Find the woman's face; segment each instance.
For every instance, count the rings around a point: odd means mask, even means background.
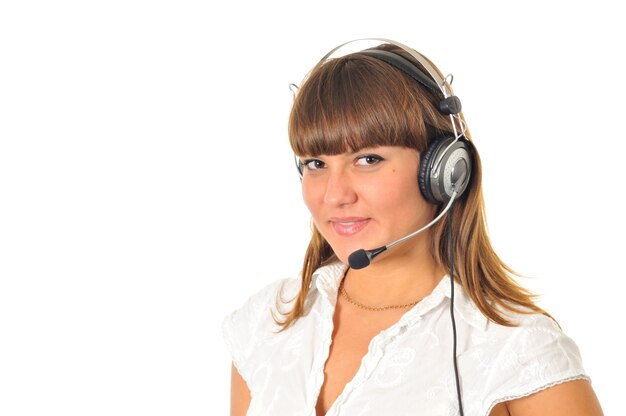
[[[301,156],[300,160],[304,163],[304,171],[302,183],[304,200],[312,215],[315,225],[342,262],[346,263],[349,255],[359,249],[373,249],[390,243],[422,227],[433,218],[436,207],[425,200],[420,193],[417,178],[419,155],[416,150],[402,147],[390,146],[381,146],[333,156],[325,155],[314,157]]]

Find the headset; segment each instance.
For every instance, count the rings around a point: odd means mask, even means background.
[[[351,267],[357,269],[368,266],[373,258],[387,249],[420,233],[435,223],[449,210],[448,221],[450,252],[451,298],[450,310],[453,332],[453,362],[460,415],[464,416],[456,355],[457,340],[454,313],[454,260],[452,229],[452,205],[465,191],[470,181],[473,164],[473,146],[465,136],[466,126],[460,115],[462,106],[459,98],[455,96],[451,88],[452,76],[442,78],[425,57],[416,51],[398,42],[382,38],[366,38],[353,40],[339,45],[325,55],[319,62],[324,62],[335,52],[346,45],[359,41],[378,41],[394,45],[405,51],[424,67],[428,76],[414,64],[399,54],[384,50],[372,49],[363,50],[354,54],[368,56],[389,64],[415,80],[423,87],[441,97],[436,106],[441,113],[449,116],[452,126],[453,135],[433,138],[425,151],[421,155],[418,177],[419,189],[425,199],[433,204],[445,206],[439,215],[427,225],[408,235],[387,245],[371,250],[359,250],[351,255],[349,261]],[[302,182],[304,166],[296,156],[296,166]],[[462,131],[457,132],[457,121]]]

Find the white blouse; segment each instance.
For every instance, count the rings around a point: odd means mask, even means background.
[[[242,307],[226,317],[223,323],[223,333],[235,366],[247,384],[252,398],[247,415],[298,416],[315,416],[315,408],[324,377],[324,366],[329,353],[333,328],[333,315],[340,282],[346,269],[345,265],[338,263],[319,268],[314,274],[306,305],[307,313],[286,331],[279,333],[270,312],[275,306],[277,292],[283,287],[283,300],[292,300],[300,288],[300,279],[283,279],[268,286],[250,298]],[[446,275],[432,293],[404,314],[399,321],[373,338],[357,372],[327,412],[326,416],[369,416],[392,415],[451,416],[459,414],[452,357],[453,339],[449,309],[450,279]],[[458,366],[464,412],[467,416],[486,416],[497,403],[525,396],[566,381],[590,378],[585,374],[577,345],[565,335],[551,318],[539,314],[510,316],[520,325],[508,328],[492,322],[483,316],[459,284],[455,283],[455,308]],[[280,308],[289,311],[290,303]]]

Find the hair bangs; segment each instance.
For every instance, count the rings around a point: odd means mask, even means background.
[[[324,154],[333,155],[375,146],[398,146],[414,148],[421,152],[425,149],[429,134],[424,112],[428,106],[421,105],[419,100],[427,97],[420,97],[414,82],[394,68],[369,56],[355,54],[325,62],[315,67],[296,95],[289,122],[289,138],[294,154],[312,156]]]

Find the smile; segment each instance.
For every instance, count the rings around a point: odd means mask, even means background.
[[[336,233],[343,236],[350,236],[356,234],[365,228],[369,224],[370,218],[332,218],[330,221],[331,224]]]

